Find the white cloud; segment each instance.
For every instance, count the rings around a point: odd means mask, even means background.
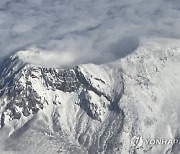
[[[180,0],[119,0],[100,0],[96,1],[92,0],[37,0],[25,0],[21,1],[17,0],[2,0],[0,3],[0,52],[1,56],[5,55],[10,52],[34,47],[42,49],[48,56],[48,51],[51,52],[60,53],[57,62],[55,57],[51,60],[62,66],[73,65],[91,62],[102,63],[114,60],[120,56],[123,56],[128,53],[138,45],[138,41],[140,37],[167,37],[180,38],[180,32],[179,26],[180,22]]]

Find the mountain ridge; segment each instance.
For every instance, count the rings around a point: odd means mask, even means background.
[[[170,138],[177,138],[179,129],[178,114],[179,105],[178,104],[179,80],[180,68],[178,67],[180,56],[179,40],[173,40],[163,39],[161,40],[155,39],[154,42],[149,42],[141,43],[139,47],[131,54],[112,63],[99,65],[91,64],[80,65],[70,69],[47,68],[42,66],[37,66],[33,64],[25,63],[17,58],[17,56],[12,56],[3,63],[0,73],[0,99],[1,127],[0,131],[5,131],[10,138],[5,149],[11,152],[17,152],[17,147],[21,149],[18,153],[24,152],[22,146],[30,153],[30,148],[36,149],[35,153],[48,153],[50,150],[44,151],[42,148],[46,147],[48,143],[42,145],[36,146],[37,138],[30,135],[31,133],[35,134],[45,142],[53,141],[55,147],[51,149],[52,153],[64,153],[68,152],[79,153],[158,153],[165,153],[170,150],[173,153],[178,152],[178,145],[166,145],[163,147],[156,147],[152,145],[143,145],[141,148],[137,149],[130,144],[132,138],[137,135],[141,135],[145,138],[155,137]],[[13,142],[18,139],[20,143],[24,143],[24,138],[28,138],[30,136],[35,147],[31,147],[27,141],[21,146]],[[23,130],[26,125],[29,125],[25,133]],[[73,152],[69,145],[75,148]],[[59,141],[63,146],[58,145]]]

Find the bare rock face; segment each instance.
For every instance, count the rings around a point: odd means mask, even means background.
[[[155,40],[153,41],[142,41],[138,48],[131,54],[117,61],[107,64],[100,65],[88,64],[75,67],[71,69],[65,69],[49,68],[29,63],[26,51],[21,51],[11,56],[1,63],[0,70],[0,132],[5,132],[8,137],[5,143],[5,151],[17,153],[86,153],[94,154],[99,153],[123,154],[128,153],[165,153],[169,151],[176,153],[179,149],[178,145],[164,145],[154,146],[143,143],[140,148],[133,147],[131,144],[132,137],[140,135],[143,139],[154,138],[179,138],[179,112],[180,107],[179,103],[180,99],[179,95],[180,89],[180,42],[176,40]],[[39,52],[32,52],[28,51],[30,58],[35,56]],[[27,60],[23,61],[24,53]]]

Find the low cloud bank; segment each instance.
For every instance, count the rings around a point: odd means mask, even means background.
[[[11,52],[31,48],[37,48],[45,52],[52,53],[56,53],[59,58],[52,58],[52,62],[59,63],[59,66],[75,65],[83,63],[87,63],[91,62],[96,63],[104,63],[115,60],[120,57],[125,56],[134,50],[138,46],[140,37],[150,38],[151,37],[180,38],[180,31],[179,27],[180,23],[180,0],[119,0],[100,0],[96,1],[92,0],[41,0],[25,0],[21,1],[17,0],[2,0],[0,3],[0,53],[0,57],[7,55]]]

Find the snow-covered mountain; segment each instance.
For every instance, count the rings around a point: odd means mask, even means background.
[[[144,153],[151,154],[163,154],[172,153],[177,154],[180,148],[178,144],[170,145],[152,145],[144,144],[139,148],[132,146],[131,141],[134,136],[141,135],[143,139],[154,138],[176,138],[180,138],[179,130],[180,126],[180,116],[179,112],[180,106],[180,79],[180,41],[173,39],[154,39],[152,40],[142,40],[136,50],[127,56],[111,63],[99,65],[91,64],[85,64],[69,69],[44,67],[37,63],[38,59],[45,54],[34,50],[20,51],[12,55],[0,64],[0,133],[3,139],[0,143],[2,142],[3,150],[8,153],[25,154],[54,153],[70,153],[74,154],[79,153],[86,154],[84,153],[94,154],[98,153],[107,154],[129,154],[127,153],[138,154]]]

